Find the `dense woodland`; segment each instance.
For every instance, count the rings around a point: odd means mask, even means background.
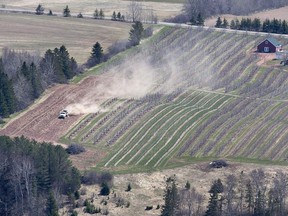
[[[48,143],[38,143],[35,141],[31,141],[23,137],[12,139],[2,135],[0,138],[0,215],[6,216],[25,215],[35,216],[50,215],[56,215],[58,207],[62,204],[64,195],[73,195],[80,187],[80,174],[78,170],[72,166],[65,149],[60,146],[54,146]]]
[[[286,200],[287,196],[287,175],[280,171],[276,171],[272,175],[264,172],[262,169],[258,169],[246,174],[243,170],[239,176],[233,175],[229,175],[224,179],[218,179],[212,182],[210,190],[206,192],[209,194],[209,199],[207,207],[205,209],[206,202],[203,195],[197,192],[197,188],[193,188],[193,183],[187,182],[184,188],[178,188],[175,176],[167,179],[166,184],[166,188],[164,198],[165,203],[162,207],[162,216],[213,216],[282,216],[287,215],[288,212]]]
[[[25,108],[41,95],[42,92],[54,83],[67,83],[73,76],[77,74],[78,68],[77,64],[74,58],[70,58],[69,53],[65,46],[52,50],[47,50],[43,58],[36,54],[30,54],[26,52],[17,52],[12,50],[6,49],[3,50],[2,58],[0,58],[0,117],[5,117],[14,112]]]

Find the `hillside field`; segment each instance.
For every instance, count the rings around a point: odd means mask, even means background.
[[[108,47],[114,42],[121,40],[128,40],[131,24],[129,23],[106,21],[101,21],[93,19],[87,19],[69,18],[49,16],[41,16],[22,14],[0,13],[0,26],[1,30],[0,41],[0,49],[6,47],[11,49],[32,52],[39,52],[42,56],[46,50],[65,45],[70,53],[70,56],[75,58],[78,63],[84,63],[89,58],[93,45],[98,41],[102,46],[105,52]]]
[[[126,15],[130,1],[122,0],[96,0],[98,1],[90,0],[82,0],[84,1],[74,0],[70,1],[64,0],[54,1],[56,0],[11,0],[0,0],[0,5],[4,5],[8,8],[21,8],[31,10],[35,10],[38,4],[42,4],[45,8],[45,14],[51,9],[53,12],[62,13],[64,8],[67,4],[70,9],[72,14],[76,15],[80,12],[84,15],[93,15],[96,8],[103,9],[105,16],[109,17],[112,16],[113,11],[120,12],[125,15]],[[154,0],[142,2],[144,9],[153,9],[154,13],[157,15],[160,20],[174,16],[180,13],[183,7],[184,0]]]
[[[45,98],[39,103],[0,130],[0,134],[15,136],[23,135],[36,139],[56,142],[62,136],[60,143],[80,143],[86,147],[87,152],[71,158],[80,169],[95,167],[99,170],[108,170],[116,172],[139,171],[148,171],[178,166],[199,160],[210,160],[214,158],[223,158],[248,161],[267,161],[284,164],[288,156],[287,146],[288,132],[287,92],[288,76],[287,67],[280,66],[279,61],[260,58],[255,52],[255,46],[266,37],[256,35],[229,33],[210,30],[164,27],[158,33],[138,47],[128,50],[87,73],[87,77],[79,83],[66,86],[56,86],[50,89]],[[66,107],[73,115],[64,121],[57,120],[57,112]],[[287,39],[279,38],[285,47]]]

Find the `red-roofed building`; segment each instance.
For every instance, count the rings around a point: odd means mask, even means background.
[[[274,38],[268,38],[266,39],[260,43],[259,44],[257,47],[257,51],[263,53],[273,53],[278,52],[282,50],[282,45]]]

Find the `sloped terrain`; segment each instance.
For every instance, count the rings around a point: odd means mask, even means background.
[[[260,59],[254,51],[255,47],[265,37],[254,35],[229,33],[200,29],[188,29],[164,27],[161,31],[138,47],[130,50],[106,63],[99,70],[104,74],[93,77],[89,77],[77,85],[59,86],[54,87],[49,97],[16,120],[8,124],[0,133],[15,136],[22,135],[42,140],[55,141],[69,131],[60,141],[68,143],[74,142],[81,143],[91,150],[106,152],[90,163],[100,169],[121,171],[126,170],[148,170],[169,167],[192,158],[244,158],[281,161],[286,160],[287,155],[288,123],[288,96],[288,69],[275,63],[259,64]],[[61,109],[73,103],[82,103],[85,96],[89,103],[100,107],[94,111],[82,112],[88,114],[73,116],[62,122],[55,118]],[[93,96],[87,97],[87,93],[99,92]],[[82,160],[92,160],[83,156]],[[281,39],[282,43],[287,44],[285,40]]]
[[[273,66],[257,64],[261,60],[254,51],[256,45],[265,38],[258,36],[244,35],[202,30],[192,30],[173,28],[165,28],[155,37],[133,53],[131,58],[136,62],[142,59],[153,68],[153,72],[157,78],[157,83],[145,97],[128,100],[117,108],[118,100],[114,99],[107,102],[107,106],[116,107],[112,112],[107,112],[96,115],[91,114],[66,137],[79,142],[110,149],[111,153],[97,166],[100,168],[120,170],[130,168],[136,170],[165,167],[170,165],[169,160],[177,158],[223,157],[280,160],[285,160],[287,152],[286,144],[288,136],[287,117],[287,81],[288,74],[287,69],[280,67],[279,62]],[[105,70],[113,70],[116,66],[120,72],[128,61],[117,61],[114,66],[110,64]]]

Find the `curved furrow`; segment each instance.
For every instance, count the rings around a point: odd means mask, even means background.
[[[123,155],[122,159],[123,158],[127,156],[130,157],[128,154],[131,154],[131,152],[137,148],[141,147],[137,151],[137,152],[132,154],[133,156],[126,162],[126,164],[130,164],[132,160],[134,160],[143,149],[146,148],[146,147],[150,140],[151,140],[157,136],[158,136],[160,130],[165,126],[171,122],[174,122],[174,118],[175,118],[180,115],[181,116],[183,112],[190,111],[188,110],[192,108],[196,109],[196,107],[194,105],[194,97],[188,104],[182,105],[181,104],[180,110],[178,110],[172,115],[165,115],[163,119],[163,123],[161,124],[159,124],[159,122],[154,123],[138,141],[134,145],[129,151],[127,154]],[[149,133],[153,133],[149,136],[151,137],[142,145],[139,144],[147,137]],[[197,102],[196,103],[197,105],[199,101],[204,100],[204,99],[207,95],[204,96],[204,97]],[[119,160],[115,165],[115,166],[121,162]],[[168,120],[164,118],[168,116]],[[159,127],[157,128],[154,127]]]

